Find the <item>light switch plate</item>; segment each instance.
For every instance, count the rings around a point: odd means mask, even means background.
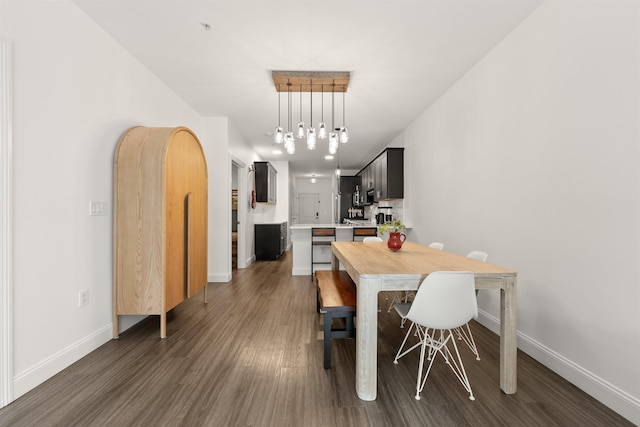
[[[90,201],[90,216],[105,216],[107,215],[108,207],[108,203],[105,201]]]

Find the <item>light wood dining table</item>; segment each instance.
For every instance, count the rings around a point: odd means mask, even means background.
[[[375,400],[377,393],[377,336],[378,292],[383,291],[392,291],[415,290],[428,274],[435,271],[472,271],[475,275],[476,289],[500,289],[501,300],[500,317],[500,387],[505,394],[515,394],[517,389],[517,272],[512,270],[412,242],[405,242],[399,251],[391,251],[385,242],[364,243],[360,242],[332,242],[332,269],[337,269],[341,266],[346,270],[357,286],[356,376],[356,392],[360,399],[367,401]]]

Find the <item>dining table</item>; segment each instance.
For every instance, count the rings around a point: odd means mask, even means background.
[[[382,291],[405,291],[416,290],[428,274],[437,271],[470,271],[474,273],[476,289],[500,289],[500,388],[506,394],[515,394],[517,389],[517,272],[503,267],[469,258],[465,256],[433,248],[414,242],[404,242],[400,250],[394,251],[388,248],[386,242],[332,242],[332,269],[344,268],[355,283],[357,290],[356,369],[356,392],[360,399],[367,401],[375,400],[377,395],[377,345],[378,293]]]

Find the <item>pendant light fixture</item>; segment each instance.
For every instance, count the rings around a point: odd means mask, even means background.
[[[301,139],[305,138],[305,134],[304,123],[302,120],[302,85],[300,85],[300,107],[299,111],[300,119],[298,123],[297,136],[297,138]]]
[[[316,150],[316,134],[315,129],[313,126],[313,100],[312,81],[310,81],[310,125],[307,131],[307,150]]]
[[[335,104],[334,100],[335,90],[335,84],[332,84],[332,125],[331,130],[329,137],[329,145],[328,149],[330,154],[336,154],[338,147],[338,136],[335,130],[334,124],[335,114]]]
[[[288,93],[288,132],[286,133],[284,142],[285,148],[289,154],[295,154],[295,142],[291,128],[292,111],[291,104],[291,93],[290,89],[291,85],[288,81],[287,85]]]
[[[345,123],[345,96],[344,91],[342,95],[343,101],[343,110],[342,108],[343,116],[343,122],[342,120],[343,125],[340,129],[339,134],[339,139],[341,143],[345,143],[348,142],[349,137],[348,136],[348,131]]]
[[[275,143],[280,144],[284,143],[284,134],[283,129],[281,126],[281,93],[282,92],[278,91],[278,126],[275,131],[274,138]]]
[[[327,135],[326,126],[324,122],[324,85],[322,85],[321,90],[322,88],[322,92],[321,99],[322,99],[321,106],[321,121],[319,124],[318,138],[322,140],[326,139]]]
[[[278,125],[274,134],[274,140],[276,144],[284,143],[285,150],[292,155],[295,151],[295,139],[306,139],[307,150],[316,150],[318,139],[322,140],[329,139],[328,149],[331,154],[335,155],[341,143],[346,143],[349,137],[346,125],[346,92],[349,85],[350,72],[300,71],[271,71],[276,90],[280,92],[287,88],[288,101],[287,120],[287,132],[283,131],[281,121],[281,93],[278,98]],[[331,129],[324,120],[324,89],[326,85],[331,85]],[[316,129],[313,120],[313,92],[321,92],[321,121]],[[339,127],[335,127],[335,91],[343,92],[342,107],[342,123]],[[309,92],[310,118],[309,126],[305,127],[303,119],[303,92]],[[292,96],[297,85],[299,92],[299,120],[296,126],[293,120],[293,107]]]

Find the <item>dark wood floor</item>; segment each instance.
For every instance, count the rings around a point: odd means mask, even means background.
[[[209,304],[204,305],[200,294],[175,308],[169,315],[167,339],[159,340],[159,319],[151,317],[106,344],[0,411],[0,426],[479,426],[621,426],[633,425],[521,352],[518,356],[518,394],[505,396],[499,389],[498,337],[477,323],[471,324],[483,360],[475,361],[466,347],[461,348],[476,400],[472,402],[441,359],[435,364],[420,401],[413,398],[418,359],[417,352],[407,356],[396,366],[391,362],[403,337],[397,316],[386,312],[384,294],[380,296],[378,367],[378,400],[371,402],[360,401],[354,387],[355,340],[336,340],[333,344],[333,369],[323,370],[320,315],[315,312],[315,291],[308,276],[291,277],[291,257],[289,253],[279,261],[255,263],[245,270],[234,271],[233,282],[226,284],[209,284]]]

